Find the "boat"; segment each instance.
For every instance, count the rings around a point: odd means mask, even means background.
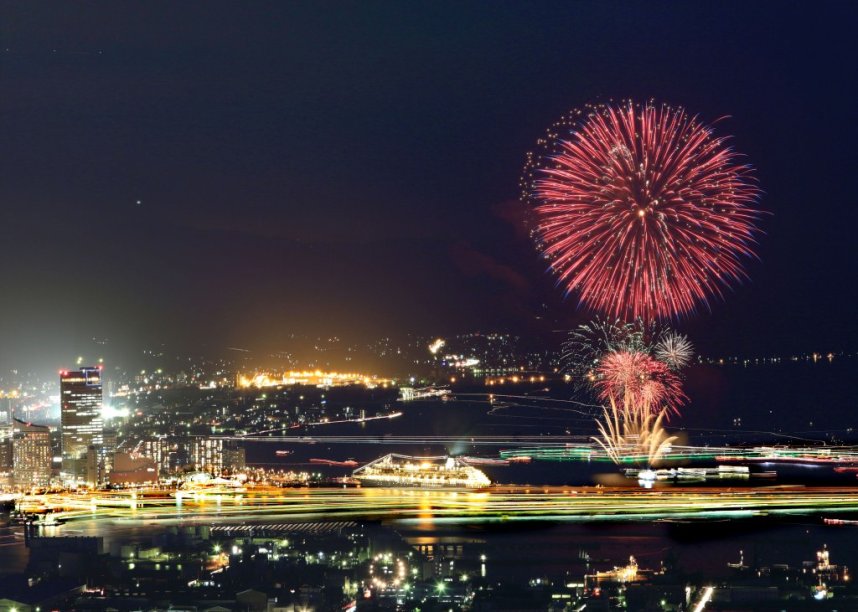
[[[692,481],[699,482],[720,479],[748,479],[750,475],[749,468],[745,466],[726,466],[720,465],[716,467],[686,468],[638,469],[625,469],[625,475],[630,478],[635,478],[643,482],[664,481]]]
[[[288,450],[275,450],[275,455],[279,457],[284,457],[290,455],[294,451]]]
[[[318,464],[330,466],[341,467],[357,467],[358,465],[357,461],[351,459],[343,461],[339,461],[326,459],[312,458],[308,461],[313,464]]]
[[[832,525],[845,526],[845,525],[854,526],[858,525],[858,521],[854,520],[845,519],[827,518],[823,519],[824,524],[828,525]]]
[[[439,488],[483,488],[491,485],[490,479],[481,471],[457,458],[445,456],[417,457],[391,453],[373,461],[355,470],[352,476],[364,486]]]
[[[513,456],[508,458],[509,463],[516,463],[527,464],[532,462],[532,457],[525,455],[519,456]]]
[[[510,460],[506,459],[475,457],[466,456],[460,458],[462,462],[468,465],[485,466],[507,466],[510,464]]]
[[[0,499],[0,512],[6,512],[10,511],[14,508],[16,504],[17,498],[13,497],[5,498]]]
[[[835,468],[847,466],[858,466],[858,456],[853,452],[833,448],[819,447],[794,448],[790,447],[755,447],[750,449],[740,450],[735,454],[716,456],[716,461],[726,462],[760,463],[835,466]]]

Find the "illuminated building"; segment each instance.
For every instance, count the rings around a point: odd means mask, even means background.
[[[84,468],[80,461],[86,457],[87,450],[90,446],[101,447],[103,442],[102,401],[102,385],[100,368],[85,367],[75,371],[64,371],[60,372],[61,396],[61,443],[64,472],[76,477],[83,476]]]
[[[833,585],[840,585],[848,583],[850,579],[848,566],[832,564],[830,560],[830,554],[826,544],[820,550],[816,552],[816,562],[808,561],[803,563],[804,569],[804,573],[816,581],[813,591],[815,599],[826,599]]]
[[[622,583],[639,581],[645,579],[643,574],[639,569],[637,562],[633,556],[629,556],[629,563],[625,566],[619,567],[615,567],[611,570],[598,572],[593,576],[586,576],[585,579],[590,579],[595,578],[595,582],[618,582]]]
[[[170,455],[174,445],[165,437],[161,437],[144,441],[137,447],[140,454],[153,460],[160,474],[165,474],[169,472],[171,467],[170,462]]]
[[[8,483],[12,470],[12,427],[5,425],[0,425],[0,476],[0,483],[4,482]]]
[[[0,473],[8,473],[12,468],[13,463],[12,440],[10,439],[2,439],[0,442]]]
[[[114,456],[117,446],[117,431],[114,429],[105,429],[103,432],[103,443],[99,451],[99,462],[98,466],[99,474],[99,482],[107,482],[109,474],[113,467]]]
[[[97,485],[99,481],[99,448],[91,445],[87,449],[84,459],[83,479],[87,486],[93,487]]]
[[[21,487],[44,487],[49,485],[51,476],[52,456],[50,432],[47,426],[37,425],[14,419],[13,448],[13,475],[15,484]]]
[[[204,438],[200,437],[193,440],[191,451],[191,462],[196,470],[216,475],[218,475],[222,472],[224,465],[223,440],[215,438]]]

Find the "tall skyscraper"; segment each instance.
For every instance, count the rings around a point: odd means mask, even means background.
[[[102,399],[102,391],[101,368],[85,367],[75,371],[64,371],[60,372],[61,394],[61,442],[64,473],[77,477],[84,476],[87,450],[90,446],[101,447],[103,442]]]
[[[50,432],[47,426],[36,425],[15,419],[13,425],[13,477],[16,485],[22,487],[44,487],[49,485],[51,476],[52,462],[52,454]]]

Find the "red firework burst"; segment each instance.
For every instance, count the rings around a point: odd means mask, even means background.
[[[574,113],[554,126],[539,143],[542,151],[530,155],[523,179],[523,196],[535,211],[534,237],[567,292],[577,291],[582,302],[609,315],[628,319],[670,318],[688,313],[745,275],[741,263],[742,257],[751,256],[760,212],[754,208],[760,192],[751,171],[713,130],[679,108],[628,103],[620,105],[605,105]]]
[[[608,401],[613,398],[615,402],[622,403],[627,394],[633,406],[641,406],[656,412],[664,408],[678,414],[680,408],[688,399],[682,390],[680,378],[665,364],[644,353],[638,352],[613,352],[604,356],[596,370],[597,378],[594,385],[601,400]]]

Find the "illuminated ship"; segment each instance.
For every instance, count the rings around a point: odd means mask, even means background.
[[[318,464],[336,467],[355,467],[359,464],[354,460],[350,459],[342,461],[326,459],[316,458],[312,458],[309,460],[311,464]]]
[[[506,458],[502,458],[500,459],[466,456],[461,457],[461,461],[468,465],[477,466],[507,466],[513,464],[522,464],[529,463],[533,460],[530,456],[520,455],[516,455]]]
[[[215,494],[242,494],[246,492],[246,484],[243,480],[217,477],[213,477],[209,474],[203,472],[199,472],[188,475],[173,496],[180,497],[185,497],[189,495],[196,496]]]
[[[433,457],[417,457],[395,454],[388,454],[361,467],[353,472],[353,477],[364,486],[448,488],[480,488],[489,486],[492,482],[482,471],[466,464],[457,458],[443,456]]]
[[[782,464],[813,465],[825,465],[838,466],[834,468],[841,473],[855,469],[842,466],[858,466],[858,454],[854,447],[842,447],[838,448],[816,447],[799,448],[783,447],[755,447],[751,449],[739,450],[737,455],[733,453],[716,457],[716,461],[747,462]]]
[[[749,468],[745,466],[728,466],[720,465],[716,467],[702,468],[690,468],[648,469],[641,470],[635,469],[625,470],[625,475],[630,478],[637,478],[641,484],[645,486],[657,480],[700,481],[719,479],[748,479],[750,475]]]
[[[509,459],[501,459],[478,457],[464,456],[460,458],[463,463],[473,466],[507,466],[511,463]]]

